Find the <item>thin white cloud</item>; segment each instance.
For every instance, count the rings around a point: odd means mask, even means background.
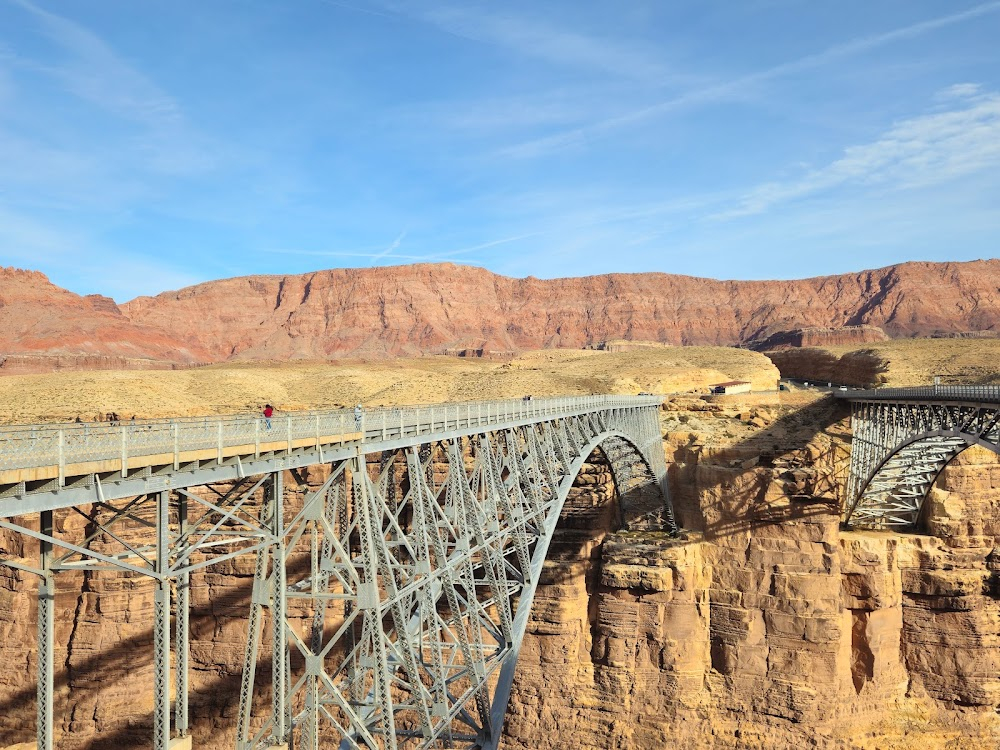
[[[764,70],[688,91],[670,99],[583,126],[529,141],[504,149],[500,153],[501,158],[534,158],[547,155],[556,150],[582,145],[607,133],[669,112],[744,96],[751,87],[781,77],[826,65],[838,60],[870,51],[894,42],[917,37],[938,29],[972,20],[1000,10],[1000,0],[994,0],[963,11],[927,20],[878,34],[858,38]]]
[[[272,247],[263,249],[259,252],[266,254],[300,256],[324,258],[337,258],[341,257],[358,258],[391,258],[407,260],[423,260],[425,256],[398,254],[384,254],[384,250],[367,252],[332,250],[320,250],[316,251],[293,248],[284,248]]]
[[[178,102],[120,56],[101,38],[79,23],[42,8],[27,0],[11,0],[34,18],[42,35],[51,41],[64,58],[56,62],[39,62],[15,50],[4,49],[3,56],[13,67],[50,77],[63,90],[112,117],[118,125],[130,127],[128,136],[123,134],[116,140],[110,162],[116,162],[115,156],[125,152],[128,158],[126,166],[130,172],[144,168],[154,173],[180,176],[203,173],[213,168],[218,161],[218,149],[213,148],[188,123]],[[92,154],[99,149],[91,147],[86,152]],[[39,119],[45,118],[44,113],[37,113]]]
[[[938,93],[937,98],[941,100],[964,99],[968,99],[977,96],[982,90],[982,84],[967,82],[965,83],[958,83],[944,89]]]
[[[944,183],[974,172],[1000,168],[1000,94],[977,95],[978,89],[965,85],[965,99],[958,108],[919,116],[897,122],[874,142],[847,147],[840,158],[795,180],[762,184],[746,194],[734,209],[718,214],[712,218],[727,219],[763,213],[777,205],[845,186],[880,187],[884,189],[906,189]]]
[[[387,259],[420,262],[434,262],[466,255],[494,247],[516,242],[542,234],[542,232],[532,232],[493,240],[449,251],[418,254],[403,254],[394,252],[408,233],[404,232],[387,248],[379,252],[329,250],[325,251],[313,251],[288,248],[269,248],[262,251],[269,254],[298,255],[304,256],[338,258],[364,258],[374,261],[369,265],[376,265],[375,261]]]
[[[370,265],[377,265],[377,261],[383,258],[391,256],[394,251],[398,249],[407,235],[407,231],[403,230],[382,252],[372,256]]]
[[[482,250],[498,246],[517,242],[534,237],[539,236],[543,232],[530,232],[485,242],[475,245],[441,253],[427,257],[431,260],[440,260],[452,258],[468,254]]]
[[[412,131],[436,135],[442,130],[482,137],[513,130],[529,131],[541,127],[563,127],[609,113],[611,100],[616,92],[604,90],[593,84],[576,88],[565,87],[505,96],[491,96],[413,103],[392,111],[388,120]]]
[[[71,57],[69,63],[51,70],[72,93],[119,116],[158,125],[181,118],[179,108],[174,100],[118,56],[104,41],[84,27],[66,18],[41,8],[27,0],[13,0],[16,4],[28,11],[37,19],[44,34]]]
[[[473,10],[466,4],[437,3],[397,5],[391,6],[395,13],[423,22],[453,36],[502,47],[523,56],[577,69],[602,72],[637,80],[654,80],[661,83],[679,79],[678,73],[665,64],[660,53],[638,40],[618,40],[602,35],[593,35],[567,29],[564,22],[557,26],[540,18],[515,15],[509,8],[488,12],[481,9]]]

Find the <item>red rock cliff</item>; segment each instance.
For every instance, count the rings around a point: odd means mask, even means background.
[[[894,337],[1000,329],[1000,260],[963,263],[909,263],[872,271],[794,281],[721,281],[656,273],[607,275],[553,280],[507,278],[479,268],[449,264],[427,264],[388,268],[331,270],[292,276],[253,276],[214,281],[116,306],[101,297],[97,302],[54,287],[41,275],[7,270],[2,277],[0,318],[9,323],[0,337],[0,352],[91,352],[193,361],[411,355],[461,349],[508,351],[554,347],[579,347],[611,339],[645,340],[673,344],[729,345],[763,339],[777,331],[809,327],[878,326]]]
[[[54,369],[69,365],[76,355],[86,355],[90,366],[85,369],[100,369],[101,357],[113,362],[145,360],[167,363],[191,363],[205,360],[205,353],[179,345],[174,332],[128,320],[112,299],[98,295],[80,296],[52,284],[47,277],[39,272],[0,267],[0,354],[43,355],[53,360],[48,368],[40,359],[32,365],[22,357],[0,365],[15,364],[22,370]]]

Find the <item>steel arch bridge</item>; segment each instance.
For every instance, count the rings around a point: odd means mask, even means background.
[[[629,515],[658,517],[666,531],[677,532],[668,495],[656,397],[599,396],[448,404],[416,408],[298,413],[272,419],[270,427],[254,416],[97,425],[23,426],[0,430],[0,527],[38,541],[39,562],[2,558],[1,563],[38,576],[38,749],[50,750],[53,744],[54,602],[56,576],[64,570],[128,570],[154,580],[153,747],[190,746],[188,712],[190,573],[238,556],[253,555],[255,563],[237,728],[237,750],[279,746],[313,749],[339,741],[340,748],[497,748],[520,647],[550,540],[573,480],[592,451],[599,448],[606,458],[620,499],[639,497]],[[284,471],[325,465],[323,484],[307,491],[301,504],[287,502]],[[253,699],[257,664],[269,655],[272,689],[266,709]],[[88,523],[82,540],[60,532],[59,514],[84,516]],[[171,640],[175,656],[176,701],[170,702]]]
[[[835,395],[851,402],[852,449],[844,517],[846,527],[911,530],[917,526],[927,494],[944,468],[966,448],[976,444],[1000,454],[1000,386],[928,386],[924,387],[841,392]]]

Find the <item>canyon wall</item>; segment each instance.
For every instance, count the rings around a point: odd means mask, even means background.
[[[241,277],[210,282],[118,305],[104,297],[81,297],[54,286],[41,274],[3,268],[0,278],[0,354],[83,354],[180,363],[394,356],[452,352],[501,354],[544,348],[579,348],[617,339],[679,345],[743,345],[796,329],[883,330],[893,338],[989,331],[1000,329],[1000,260],[959,263],[908,263],[871,271],[793,281],[722,281],[657,273],[606,275],[566,279],[506,278],[480,268],[450,264],[424,264],[387,268],[329,270],[299,275]],[[835,334],[800,334],[805,341]]]
[[[882,329],[875,326],[863,325],[862,326],[824,327],[814,327],[774,332],[763,338],[747,342],[746,346],[757,351],[765,351],[785,349],[792,347],[812,347],[854,345],[887,341],[889,337]]]
[[[771,331],[810,326],[876,325],[895,336],[927,335],[935,331],[984,330],[1000,325],[1000,260],[968,263],[913,263],[854,274],[793,281],[721,281],[663,274],[616,274],[568,279],[511,279],[477,268],[447,264],[325,271],[297,276],[261,276],[222,280],[127,303],[122,312],[137,324],[174,328],[189,347],[207,349],[216,360],[233,357],[254,359],[321,358],[342,355],[412,354],[462,348],[504,351],[559,347],[576,348],[617,337],[674,344],[730,345],[761,337]]]
[[[840,354],[819,348],[793,348],[767,352],[768,357],[780,371],[782,378],[790,378],[820,383],[829,383],[860,387],[874,387],[886,384],[889,362],[881,353],[872,349],[861,349]]]
[[[716,402],[690,397],[669,400],[662,415],[673,500],[684,534],[677,540],[655,530],[623,531],[611,473],[599,452],[592,455],[574,484],[549,555],[521,654],[505,727],[504,747],[512,749],[649,750],[666,746],[683,750],[814,747],[823,750],[983,750],[1000,735],[1000,465],[987,451],[968,450],[942,476],[929,498],[925,534],[846,532],[839,530],[839,500],[849,455],[846,416],[832,400],[786,403]],[[59,575],[56,699],[60,748],[118,748],[148,744],[151,702],[151,588],[147,581],[120,572]],[[252,558],[244,557],[194,574],[192,582],[192,718],[196,746],[210,750],[232,747],[238,688],[252,578]],[[0,739],[0,745],[30,740],[33,724],[34,597],[31,577],[0,572]],[[289,514],[303,495],[324,482],[328,468],[286,474]],[[0,554],[32,557],[31,543],[0,531]],[[268,665],[260,663],[257,699],[267,702]]]
[[[674,399],[665,415],[672,488],[679,519],[688,530],[679,541],[655,534],[609,533],[591,563],[597,584],[587,591],[568,561],[540,597],[560,604],[535,609],[530,628],[534,640],[519,668],[519,682],[508,713],[507,746],[520,749],[573,747],[594,750],[633,748],[727,749],[812,747],[833,750],[980,750],[1000,742],[1000,664],[1000,467],[994,454],[970,450],[943,474],[929,501],[926,534],[847,532],[839,530],[839,494],[848,459],[846,425],[836,407],[825,401],[798,411]]]
[[[101,360],[129,366],[137,360],[145,370],[149,361],[161,363],[188,363],[206,360],[206,352],[183,345],[171,329],[146,325],[127,319],[112,299],[98,295],[80,296],[54,285],[42,273],[0,267],[0,357],[10,360],[11,365],[49,370],[70,366],[101,369]],[[47,365],[39,355],[52,356],[53,360]],[[78,356],[85,359],[73,362]]]

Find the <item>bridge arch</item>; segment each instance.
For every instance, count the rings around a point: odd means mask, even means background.
[[[589,454],[598,447],[606,456],[626,520],[641,518],[674,529],[655,397],[594,396],[453,404],[352,413],[340,411],[287,415],[269,425],[251,417],[152,422],[142,427],[76,425],[7,430],[0,455],[0,527],[41,541],[38,568],[2,558],[0,562],[39,576],[38,745],[51,748],[53,732],[53,574],[62,569],[123,569],[155,579],[153,746],[167,748],[174,725],[182,737],[187,728],[188,576],[208,565],[246,555],[255,557],[237,725],[237,749],[248,750],[289,743],[312,750],[338,737],[342,748],[497,747],[510,684],[542,564],[569,492]],[[156,516],[149,539],[124,541],[107,531],[124,548],[90,549],[91,536],[80,542],[54,516],[104,506],[113,514],[99,529],[127,522],[140,504]],[[269,706],[254,698],[258,663],[271,661]],[[171,650],[177,653],[177,708],[171,713]],[[40,529],[19,524],[15,517],[38,512]],[[172,648],[171,609],[177,613],[176,648]]]
[[[596,449],[605,455],[612,475],[618,506],[618,528],[627,528],[630,520],[637,520],[661,512],[672,522],[672,511],[665,477],[658,477],[654,469],[656,462],[638,443],[636,439],[622,431],[612,429],[595,434],[582,446],[560,483],[557,504],[548,521],[548,527],[537,543],[531,563],[540,574],[569,494],[581,470]],[[493,703],[492,722],[499,730],[502,726],[510,695],[522,642],[533,606],[540,576],[535,574],[521,595],[521,601],[518,608],[517,637],[511,656],[502,666]],[[499,746],[500,736],[498,732],[481,745],[485,749],[493,750]],[[628,500],[637,496],[639,502],[630,504]]]
[[[286,528],[284,559],[313,534],[314,565],[287,579],[288,598],[310,603],[312,624],[307,637],[294,637],[303,623],[287,618],[294,665],[286,680],[285,720],[275,711],[241,740],[241,750],[263,747],[269,735],[294,736],[296,747],[317,748],[333,723],[342,748],[498,748],[519,654],[550,545],[570,492],[584,464],[596,449],[605,455],[621,507],[621,526],[636,520],[674,530],[656,402],[637,408],[586,411],[485,429],[444,431],[390,443],[345,461]],[[330,601],[345,601],[337,626],[330,628]],[[260,642],[247,653],[247,665],[259,658]]]
[[[969,447],[977,445],[1000,454],[1000,389],[993,387],[935,387],[931,388],[898,389],[839,395],[852,401],[852,451],[844,513],[844,526],[862,528],[912,530],[918,525],[928,492],[947,465]]]

